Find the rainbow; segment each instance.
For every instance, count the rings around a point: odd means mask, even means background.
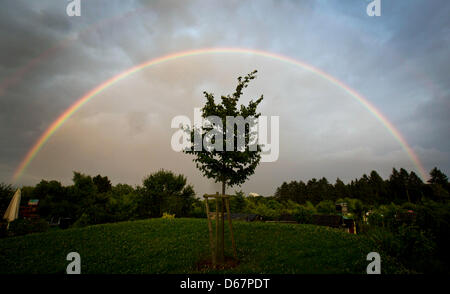
[[[13,176],[13,182],[17,182],[30,164],[45,144],[58,129],[78,110],[96,96],[116,83],[145,68],[171,61],[187,57],[208,54],[250,54],[268,58],[293,65],[298,66],[323,78],[346,92],[363,106],[378,119],[400,144],[414,164],[420,175],[423,180],[427,179],[427,174],[418,157],[401,134],[387,118],[371,103],[356,91],[327,73],[310,65],[292,58],[269,52],[259,50],[242,48],[206,48],[202,49],[190,50],[175,53],[152,59],[143,63],[130,68],[112,77],[94,88],[81,97],[61,114],[46,130],[33,145],[21,162],[17,168]]]

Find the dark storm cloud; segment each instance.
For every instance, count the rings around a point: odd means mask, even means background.
[[[96,46],[86,46],[81,38],[74,37],[70,35],[83,30],[83,26],[73,18],[69,18],[65,13],[66,2],[62,1],[13,1],[2,2],[0,13],[0,30],[1,34],[0,59],[0,110],[0,136],[6,139],[1,148],[1,162],[11,165],[16,165],[29,147],[57,116],[84,92],[106,78],[119,71],[123,66],[123,59],[118,59],[113,50],[108,51],[94,48]],[[84,21],[86,26],[95,19],[89,20],[85,17]],[[104,6],[102,11],[107,11],[110,6]]]

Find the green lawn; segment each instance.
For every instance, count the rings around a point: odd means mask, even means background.
[[[207,223],[205,219],[151,219],[146,220],[99,225],[78,229],[59,230],[43,233],[11,238],[0,239],[0,274],[9,273],[64,273],[69,261],[65,260],[68,253],[74,251],[81,255],[81,273],[198,273],[196,265],[198,261],[206,258],[209,253],[209,247]],[[234,221],[235,235],[240,263],[238,267],[220,273],[365,273],[367,264],[366,255],[372,251],[377,251],[373,245],[362,236],[353,235],[333,229],[311,225],[264,223],[250,223]],[[386,258],[382,255],[382,272],[387,273],[402,270],[392,259]]]

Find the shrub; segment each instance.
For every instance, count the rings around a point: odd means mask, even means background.
[[[190,217],[199,218],[206,218],[206,211],[203,203],[203,206],[202,203],[198,204],[194,203],[193,207],[190,213]]]
[[[373,225],[380,226],[387,228],[393,231],[395,231],[402,223],[398,216],[406,211],[406,210],[392,203],[389,205],[383,205],[376,209],[374,209],[368,218],[369,224]]]
[[[310,210],[313,214],[317,213],[317,209],[315,207],[310,201],[306,201],[305,206],[306,209]]]
[[[278,209],[270,208],[266,205],[261,203],[262,204],[258,204],[255,209],[250,213],[252,213],[260,215],[265,219],[270,220],[276,220],[280,218],[281,214],[280,210]]]
[[[371,241],[382,251],[393,257],[398,257],[399,255],[401,245],[399,240],[395,237],[394,233],[384,228],[378,227],[371,227],[367,229],[366,234]]]
[[[383,216],[379,211],[375,210],[376,211],[372,211],[368,216],[368,224],[374,226],[382,227],[383,225]]]
[[[28,234],[33,233],[44,232],[48,230],[49,226],[49,224],[43,219],[32,220],[26,219],[18,219],[10,223],[9,228],[9,234],[13,236],[25,235]]]
[[[308,224],[312,223],[312,216],[314,213],[315,212],[310,209],[307,208],[307,207],[299,206],[301,207],[297,208],[294,214],[294,218],[295,217],[297,222],[301,224]]]
[[[175,218],[175,214],[171,214],[164,212],[161,218],[164,219],[173,219]]]
[[[442,271],[442,264],[435,256],[435,243],[422,231],[417,227],[413,226],[401,225],[395,233],[384,228],[371,226],[365,233],[372,242],[383,252],[390,256],[395,258],[405,266],[416,271],[426,273]]]
[[[419,227],[422,231],[426,232],[428,236],[431,236],[436,244],[436,250],[439,257],[447,266],[447,272],[450,271],[450,254],[448,248],[450,248],[450,204],[444,204],[424,199],[422,199],[422,205],[417,205],[415,212],[417,216],[414,224]]]
[[[326,201],[321,201],[321,202],[317,204],[317,211],[320,213],[327,214],[331,214],[336,212],[336,208],[334,203],[333,202],[329,200],[324,200]]]
[[[401,255],[410,257],[414,256],[414,259],[424,259],[428,258],[432,256],[435,249],[435,245],[433,241],[426,237],[425,233],[416,226],[409,226],[403,225],[399,227],[397,236],[400,240],[402,245],[401,251]]]

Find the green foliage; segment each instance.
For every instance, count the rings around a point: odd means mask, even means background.
[[[305,205],[305,208],[309,210],[314,213],[317,213],[317,209],[314,206],[310,201],[307,201]]]
[[[112,185],[107,177],[99,175],[93,177],[74,171],[73,181],[74,185],[66,187],[62,186],[60,182],[43,180],[35,187],[29,187],[25,200],[33,198],[40,199],[39,208],[39,215],[48,220],[52,219],[67,218],[72,219],[74,227],[82,227],[95,224],[123,221],[149,217],[160,217],[159,210],[163,209],[168,212],[183,216],[189,215],[192,209],[193,200],[195,195],[192,186],[186,185],[186,180],[182,175],[176,176],[172,172],[161,171],[144,179],[144,187],[135,189],[129,185],[123,184]]]
[[[390,255],[398,256],[401,248],[400,240],[396,238],[394,233],[384,228],[376,226],[372,226],[365,232],[365,236],[366,236],[375,244],[377,248],[385,252]]]
[[[431,184],[438,184],[442,186],[442,187],[446,187],[448,184],[448,177],[441,171],[436,167],[434,167],[430,173],[430,179],[427,181]]]
[[[16,220],[15,220],[9,224],[8,234],[12,236],[18,236],[33,233],[38,233],[47,231],[49,227],[48,223],[45,220],[41,219],[34,220],[24,219],[18,219]]]
[[[204,201],[202,201],[196,198],[197,199],[194,199],[192,206],[192,210],[191,210],[189,215],[190,217],[199,218],[207,218],[205,205]],[[233,209],[232,211],[234,212]]]
[[[368,208],[360,199],[344,198],[343,200],[337,201],[347,203],[347,207],[349,212],[356,221],[361,221],[364,214],[368,209]]]
[[[281,214],[280,207],[282,205],[273,205],[276,203],[259,203],[255,208],[251,210],[251,212],[259,215],[263,216],[265,220],[276,220],[280,218]]]
[[[314,210],[305,206],[299,206],[294,213],[294,215],[296,219],[297,222],[301,224],[308,224],[312,223],[312,217],[315,212]]]
[[[161,170],[150,175],[143,180],[143,187],[138,189],[139,196],[138,205],[138,213],[139,217],[161,217],[164,211],[170,213],[180,216],[187,216],[190,212],[194,199],[195,193],[192,186],[186,184],[187,182],[186,178],[182,175],[176,175],[170,171]]]
[[[245,182],[254,172],[261,158],[260,154],[261,150],[259,144],[256,151],[251,151],[249,145],[255,137],[255,133],[250,129],[248,124],[245,125],[245,150],[241,152],[237,150],[238,134],[235,126],[228,131],[234,131],[234,135],[227,134],[229,126],[226,123],[226,117],[258,118],[261,114],[257,112],[257,107],[264,97],[262,96],[255,101],[250,100],[248,106],[242,105],[238,106],[239,100],[242,94],[242,90],[248,86],[249,82],[256,77],[256,70],[246,76],[238,78],[238,84],[235,91],[232,95],[221,96],[221,103],[216,104],[214,95],[205,91],[204,94],[207,101],[202,109],[202,117],[205,119],[212,116],[218,117],[223,122],[221,126],[213,124],[206,126],[196,126],[190,131],[191,139],[194,144],[184,152],[195,156],[194,161],[204,176],[223,183],[223,190],[227,186],[239,185]],[[208,150],[196,143],[195,137],[201,138],[200,142],[202,143],[206,140],[224,144]],[[234,151],[227,150],[227,145],[232,146]]]
[[[441,203],[426,199],[423,199],[422,203],[416,207],[416,212],[417,216],[414,224],[427,234],[436,244],[437,256],[446,264],[448,273],[450,270],[450,253],[448,249],[450,246],[450,203]]]
[[[383,217],[382,213],[380,211],[376,210],[370,212],[367,219],[368,219],[368,224],[372,226],[382,227],[384,226]]]
[[[399,170],[394,168],[388,180],[383,180],[376,171],[372,171],[369,176],[365,175],[346,184],[337,177],[335,185],[329,184],[326,178],[318,180],[314,178],[306,182],[300,181],[283,182],[276,190],[275,197],[281,201],[291,200],[300,204],[310,201],[315,205],[324,200],[329,200],[335,202],[339,199],[347,198],[360,200],[365,206],[373,206],[384,205],[392,203],[399,204],[406,202],[419,203],[423,197],[425,197],[434,201],[445,202],[450,201],[450,186],[446,175],[436,168],[431,171],[429,183],[425,184],[412,170],[409,174],[403,167]]]
[[[441,272],[445,271],[444,265],[442,263],[435,255],[435,248],[436,244],[418,227],[414,226],[401,225],[395,232],[389,230],[385,228],[375,227],[371,227],[364,235],[368,237],[381,251],[385,252],[391,257],[393,257],[400,262],[406,267],[418,272],[426,273],[437,272]]]
[[[240,191],[236,191],[235,194],[230,197],[230,209],[233,214],[233,212],[237,213],[242,212],[245,210],[246,206],[246,201],[244,192]]]
[[[324,200],[326,201],[321,201],[316,207],[318,212],[324,214],[332,214],[336,213],[336,209],[335,205],[332,201],[328,200]]]
[[[60,182],[54,181],[47,181],[43,180],[27,193],[23,200],[26,201],[26,198],[31,199],[29,198],[39,199],[39,215],[47,220],[67,217],[75,219],[78,218],[81,207],[81,202],[79,199],[77,194],[68,192],[74,189],[71,189],[62,186]]]
[[[134,188],[128,185],[124,184],[118,184],[112,188],[106,205],[106,210],[108,211],[110,218],[110,222],[114,222],[137,219],[138,215],[138,210],[139,198],[140,196]]]
[[[407,267],[414,268],[424,272],[429,272],[429,270],[433,270],[433,265],[428,264],[431,260],[435,265],[435,249],[436,245],[426,234],[426,233],[416,226],[401,225],[398,229],[396,236],[400,241],[401,246],[399,253],[399,258]]]
[[[93,182],[97,188],[97,191],[100,193],[104,193],[109,192],[112,188],[111,182],[109,180],[107,176],[103,177],[100,175],[98,175],[93,178]]]
[[[171,214],[164,212],[161,218],[164,219],[173,219],[175,218],[175,214]]]
[[[383,232],[383,237],[388,236],[388,240],[382,243],[382,247],[393,256],[399,259],[403,264],[420,272],[450,272],[450,257],[448,250],[450,243],[449,233],[450,229],[449,221],[450,217],[450,205],[437,202],[424,198],[420,204],[405,203],[400,206],[394,204],[384,205],[372,210],[369,216],[368,221],[370,225],[369,231],[373,231],[377,228]]]

